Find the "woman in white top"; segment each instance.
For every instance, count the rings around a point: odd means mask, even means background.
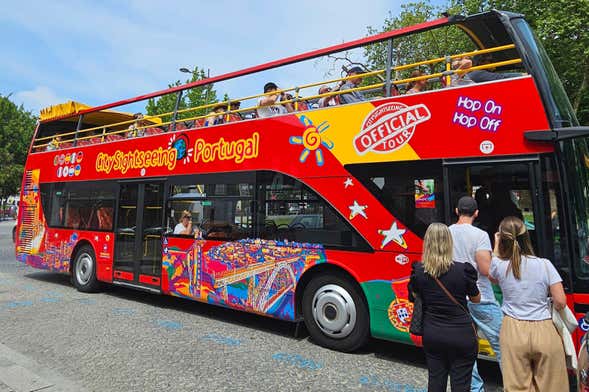
[[[495,252],[488,275],[498,281],[503,293],[502,311],[505,315],[500,334],[501,359],[504,391],[564,391],[568,386],[564,351],[562,342],[551,319],[548,296],[550,292],[555,308],[559,310],[566,306],[566,299],[560,276],[549,260],[534,256],[529,234],[523,222],[518,218],[512,216],[504,218],[499,226],[499,232],[495,234]]]
[[[173,234],[186,235],[192,235],[193,231],[193,227],[191,218],[192,218],[191,214],[188,210],[184,210],[182,213],[179,223],[175,226],[173,233]]]

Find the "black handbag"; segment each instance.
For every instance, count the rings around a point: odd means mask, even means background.
[[[414,293],[413,310],[409,331],[412,334],[418,336],[423,336],[423,305],[421,297],[419,294]]]

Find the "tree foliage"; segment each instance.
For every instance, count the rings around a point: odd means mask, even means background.
[[[0,168],[0,199],[17,193],[20,187],[25,162],[32,136],[35,128],[37,118],[30,112],[25,110],[22,105],[18,106],[11,101],[8,96],[0,96]]]
[[[393,66],[414,63],[429,59],[443,57],[448,54],[454,54],[474,50],[474,44],[465,38],[465,34],[454,26],[448,26],[421,34],[417,34],[393,39]],[[423,1],[401,5],[401,12],[396,18],[391,15],[385,20],[384,25],[381,29],[368,28],[369,34],[375,34],[381,31],[388,31],[424,22],[439,17],[443,8],[432,5],[427,2]],[[371,67],[378,68],[384,68],[386,60],[386,43],[366,47],[365,53]],[[440,72],[440,64],[427,65],[429,73]],[[395,79],[407,77],[412,70],[396,73]]]
[[[178,106],[179,110],[191,108],[206,105],[217,101],[217,94],[212,83],[207,85],[198,87],[183,91],[181,99]],[[173,112],[176,104],[177,94],[168,94],[160,97],[148,100],[146,107],[146,113],[149,115],[160,115],[164,113],[169,113]],[[207,75],[203,69],[196,67],[192,72],[192,77],[184,82],[178,80],[167,87],[174,87],[200,80],[206,79]],[[183,112],[178,114],[178,119],[188,118],[206,114],[211,109],[200,109]],[[172,115],[164,116],[164,121],[169,121]]]
[[[471,14],[496,9],[504,10],[523,14],[543,44],[561,80],[581,124],[589,124],[589,8],[586,0],[554,0],[548,1],[526,0],[447,0],[444,4],[436,6],[427,1],[419,1],[402,5],[400,14],[394,17],[389,14],[381,28],[368,27],[370,34],[404,27],[436,18],[443,12],[447,11],[451,14]],[[462,39],[465,35],[456,28],[447,27],[428,32],[394,40],[394,64],[409,63],[473,49]],[[365,51],[370,67],[384,67],[387,47],[382,44],[372,46]]]

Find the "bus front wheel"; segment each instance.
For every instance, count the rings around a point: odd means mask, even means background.
[[[94,292],[98,291],[100,287],[100,283],[97,279],[96,274],[96,259],[94,251],[91,246],[85,245],[80,247],[76,253],[74,259],[72,271],[72,281],[77,290],[84,292]]]
[[[314,278],[305,288],[303,296],[303,313],[305,324],[313,340],[321,346],[344,352],[351,352],[361,347],[369,337],[369,312],[359,287],[355,283],[344,277],[336,275],[327,275]]]

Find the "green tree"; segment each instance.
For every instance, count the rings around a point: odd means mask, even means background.
[[[168,94],[155,98],[149,99],[146,105],[146,113],[149,115],[157,115],[162,116],[164,121],[168,121],[171,119],[171,115],[165,115],[166,113],[170,113],[174,111],[175,106],[177,98],[177,93],[173,94]],[[179,104],[179,109],[186,109],[186,101],[184,95]],[[170,88],[175,87],[184,84],[179,80],[167,86]]]
[[[20,188],[24,167],[29,146],[31,141],[37,118],[30,112],[25,110],[22,105],[18,106],[11,101],[8,96],[0,96],[0,166],[2,169],[0,172],[0,198],[4,198],[12,194],[16,194]]]
[[[197,87],[183,91],[181,99],[179,103],[179,110],[203,106],[217,101],[217,95],[213,84],[206,85]],[[164,113],[169,113],[173,112],[176,104],[177,97],[177,93],[165,95],[157,98],[149,99],[146,106],[146,113],[149,115],[160,115]],[[167,87],[174,87],[200,80],[206,79],[207,75],[203,69],[196,67],[192,72],[192,77],[184,82],[178,80],[172,84]],[[178,119],[188,118],[203,115],[211,111],[209,109],[203,109],[191,110],[179,114]],[[163,118],[164,121],[170,121],[172,115],[168,115]]]
[[[435,6],[426,1],[420,1],[403,5],[400,14],[394,18],[390,13],[381,29],[368,28],[369,34],[407,26],[438,17],[444,11],[448,11],[452,14],[471,14],[496,9],[504,10],[523,14],[534,30],[545,48],[561,80],[581,124],[589,125],[589,8],[586,0],[553,0],[549,1],[525,0],[448,0],[443,5]],[[448,27],[423,34],[419,34],[394,40],[394,54],[395,64],[409,63],[446,54],[454,54],[468,49],[463,40],[455,41],[459,35],[465,37],[458,29]],[[366,50],[367,59],[372,67],[383,67],[386,54],[386,45],[375,46],[373,50]]]
[[[207,85],[201,86],[185,91],[187,107],[197,107],[213,103],[217,101],[217,94],[212,83]],[[192,78],[190,82],[206,79],[207,75],[203,69],[194,68]],[[211,108],[206,108],[187,112],[183,118],[203,115],[211,111]]]
[[[448,26],[421,34],[416,34],[393,39],[393,66],[415,63],[425,60],[468,51],[476,49],[473,43],[456,26]],[[448,9],[446,7],[436,6],[424,1],[401,5],[401,12],[394,18],[391,13],[381,28],[368,27],[369,34],[375,34],[380,32],[393,30],[427,21],[439,17],[440,13]],[[385,67],[387,42],[369,46],[364,50],[370,69],[381,69]],[[427,73],[441,72],[444,67],[441,63],[425,66]],[[394,79],[402,79],[408,77],[414,69],[394,73]]]
[[[491,9],[507,10],[523,14],[544,46],[561,80],[581,124],[589,125],[589,3],[585,0],[557,0],[545,1],[523,0],[453,0],[453,8],[466,14]]]

